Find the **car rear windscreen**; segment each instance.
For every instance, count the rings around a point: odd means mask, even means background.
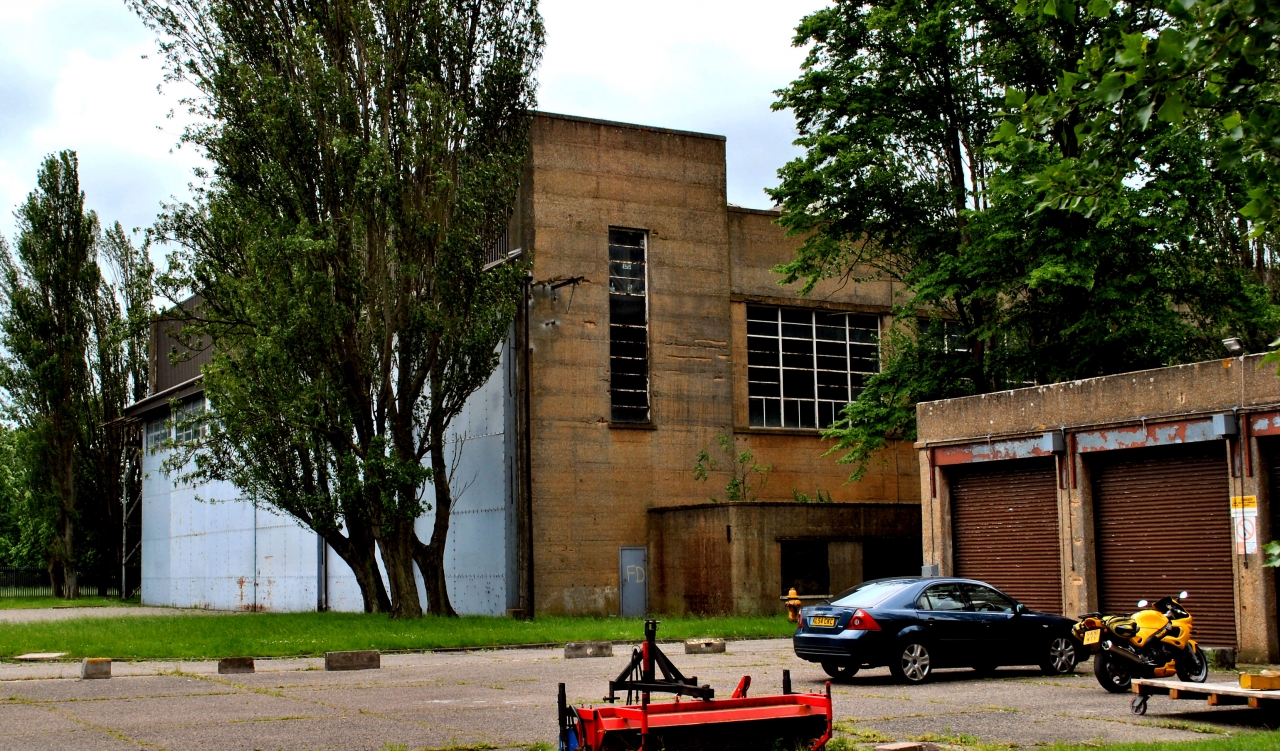
[[[915,581],[909,580],[881,580],[863,583],[841,593],[831,603],[837,606],[868,608],[876,606]]]

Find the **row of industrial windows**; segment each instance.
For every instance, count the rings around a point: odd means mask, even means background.
[[[879,321],[877,316],[750,305],[747,309],[749,422],[752,427],[822,428],[833,424],[843,405],[856,398],[868,376],[879,371]],[[616,423],[646,423],[650,421],[647,286],[647,231],[613,228],[609,229],[610,382],[611,420]]]
[[[203,429],[203,423],[187,419],[205,411],[206,405],[203,395],[184,403],[174,412],[173,418],[163,418],[149,421],[146,426],[146,450],[153,450],[160,447],[171,438],[178,443],[195,440]]]

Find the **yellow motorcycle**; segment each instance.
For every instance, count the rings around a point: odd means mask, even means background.
[[[1167,677],[1175,674],[1184,682],[1204,683],[1208,674],[1208,661],[1193,638],[1192,616],[1180,602],[1189,596],[1184,590],[1176,597],[1164,597],[1153,605],[1142,599],[1136,605],[1142,609],[1130,616],[1108,616],[1097,613],[1084,614],[1073,628],[1073,634],[1082,646],[1092,653],[1095,676],[1103,688],[1112,693],[1129,693],[1133,678]]]

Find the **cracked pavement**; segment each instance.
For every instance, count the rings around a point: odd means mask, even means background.
[[[625,667],[630,649],[616,645],[613,658],[564,660],[559,649],[519,649],[461,653],[383,655],[380,671],[323,672],[321,659],[259,659],[256,674],[219,676],[214,662],[159,662],[115,663],[112,680],[78,680],[78,663],[0,664],[0,751],[163,749],[172,751],[281,749],[486,748],[520,747],[555,742],[555,684],[565,681],[571,702],[595,702],[605,693],[607,681]],[[933,682],[919,687],[896,684],[884,669],[862,672],[849,683],[832,685],[837,720],[851,741],[907,740],[921,736],[971,736],[985,742],[1030,745],[1061,741],[1178,741],[1280,726],[1280,717],[1271,712],[1152,697],[1146,717],[1131,715],[1128,696],[1104,693],[1085,664],[1072,676],[1048,679],[1031,670],[1005,669],[984,680],[968,670],[940,671]],[[790,669],[796,691],[820,691],[827,678],[818,666],[798,660],[785,640],[731,642],[725,655],[684,655],[678,645],[663,646],[682,671],[728,695],[744,673],[753,676],[752,694],[778,692],[783,669]],[[1209,680],[1232,681],[1235,675],[1215,674]]]

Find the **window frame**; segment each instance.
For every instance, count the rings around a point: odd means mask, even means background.
[[[745,427],[754,430],[782,430],[821,431],[837,420],[844,405],[854,400],[864,387],[862,383],[855,384],[855,376],[864,379],[880,372],[883,323],[878,313],[832,308],[790,306],[774,303],[745,302],[743,340],[745,344],[745,404]],[[809,396],[787,397],[788,373],[809,373],[809,383],[800,386],[808,389]],[[834,316],[842,318],[843,341],[824,337],[820,330],[833,328],[821,316]],[[801,338],[786,335],[788,326],[808,326],[808,336]],[[788,356],[808,358],[808,366],[796,367],[787,363]],[[843,351],[837,356],[821,351],[824,344],[838,344]],[[834,386],[826,381],[830,374],[843,374],[844,386]],[[808,352],[790,352],[788,343],[808,343]],[[843,399],[824,396],[824,389],[843,388]],[[831,369],[824,359],[843,358],[843,369]],[[753,332],[754,324],[774,326],[773,334]],[[858,341],[854,332],[871,332],[874,342]],[[855,363],[874,362],[874,370],[859,370]],[[759,310],[767,310],[773,313],[772,321],[760,317]],[[774,363],[759,363],[759,357],[777,356]],[[764,392],[774,388],[775,394],[753,393],[756,383]],[[758,380],[757,376],[766,372],[777,380]],[[785,320],[789,317],[807,317],[807,323]],[[874,348],[874,359],[863,348],[869,346]],[[772,346],[758,349],[759,345],[767,342]],[[856,325],[858,318],[865,325]],[[865,324],[874,322],[874,327]]]
[[[650,278],[648,272],[650,261],[650,230],[630,227],[609,226],[606,237],[609,269],[609,341],[610,349],[608,374],[609,420],[611,425],[626,427],[650,427],[653,421],[652,382],[651,311],[649,297]],[[615,371],[615,363],[620,360],[637,360],[641,359],[614,354],[617,344],[634,344],[637,340],[635,336],[623,339],[615,336],[615,328],[643,331],[642,342],[644,350],[644,390],[620,388],[615,385],[615,376],[634,376],[634,373],[620,373]],[[633,291],[614,291],[614,280],[636,280],[634,276],[615,275],[614,264],[635,264],[635,260],[614,260],[614,247],[640,249],[642,272],[639,294]],[[632,298],[638,297],[642,300],[643,324],[614,323],[614,298]],[[620,392],[630,394],[643,394],[644,405],[619,404],[615,395]],[[614,232],[639,234],[641,244],[637,246],[614,242]],[[643,419],[619,419],[627,412],[638,412],[643,409]]]

